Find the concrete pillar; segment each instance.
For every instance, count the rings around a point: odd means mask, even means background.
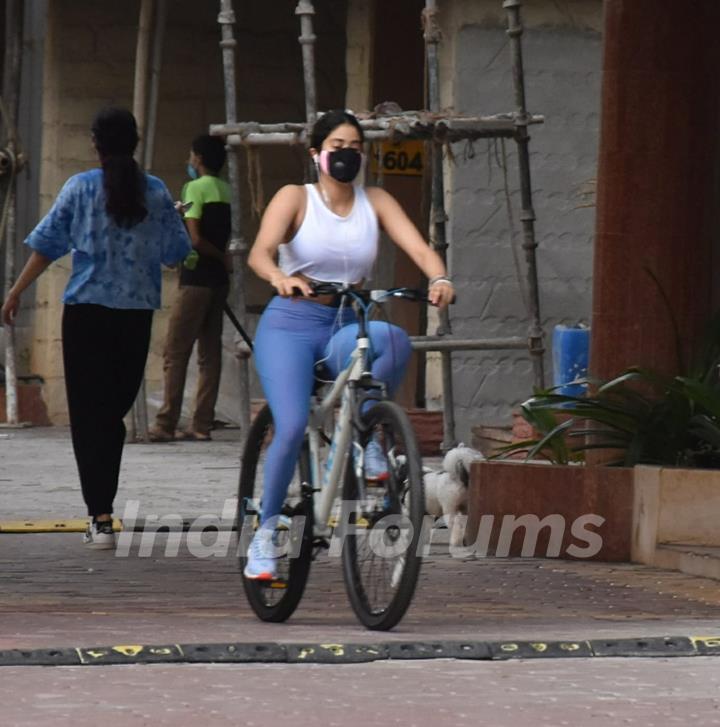
[[[651,366],[673,374],[681,369],[671,318],[659,292],[645,268],[653,272],[667,296],[681,332],[681,356],[687,359],[712,309],[718,246],[720,143],[720,84],[716,83],[720,60],[720,3],[715,0],[695,0],[689,4],[670,0],[605,0],[605,9],[601,139],[600,143],[592,318],[591,373],[606,378],[631,365]]]

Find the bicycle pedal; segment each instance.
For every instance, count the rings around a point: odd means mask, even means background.
[[[313,548],[311,558],[314,562],[319,555],[322,550],[329,550],[330,544],[326,538],[318,538],[313,541]]]

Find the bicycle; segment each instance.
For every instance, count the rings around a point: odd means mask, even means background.
[[[348,364],[322,398],[318,386],[313,393],[307,430],[294,475],[272,539],[281,556],[275,581],[242,580],[249,606],[262,621],[285,622],[297,608],[305,589],[312,561],[322,550],[330,548],[330,539],[339,533],[344,580],[349,601],[360,622],[371,630],[387,630],[396,625],[408,609],[416,587],[422,560],[419,553],[425,510],[422,464],[413,428],[403,408],[388,400],[384,384],[372,378],[367,322],[370,306],[392,297],[427,302],[427,293],[405,288],[378,291],[354,290],[343,284],[321,283],[313,288],[318,295],[331,293],[355,304],[358,327],[356,345]],[[272,413],[266,405],[256,416],[245,443],[238,493],[239,562],[241,574],[245,566],[247,547],[260,519],[262,503],[262,460],[273,435]],[[368,480],[365,474],[365,447],[371,439],[381,444],[388,466],[387,477],[379,481]],[[342,479],[342,500],[339,513],[334,503]],[[335,422],[335,406],[340,401],[340,410]]]

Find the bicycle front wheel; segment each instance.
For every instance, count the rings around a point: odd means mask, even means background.
[[[312,555],[313,519],[308,446],[305,440],[274,535],[274,542],[282,556],[278,562],[278,577],[272,581],[260,581],[243,578],[243,584],[247,599],[255,614],[263,621],[280,622],[287,620],[296,609],[303,595],[309,573]],[[237,526],[240,540],[238,552],[241,574],[245,568],[247,547],[261,520],[263,494],[263,473],[265,457],[274,435],[273,418],[269,407],[265,406],[257,415],[249,431],[244,450],[239,485]]]
[[[362,419],[368,430],[359,435],[348,462],[343,489],[343,523],[347,523],[343,543],[342,558],[346,589],[354,612],[362,624],[372,630],[388,630],[397,624],[407,611],[413,597],[421,564],[420,548],[425,505],[421,460],[414,432],[406,414],[399,406],[384,400],[372,407]],[[363,453],[371,442],[379,446],[387,464],[387,472],[378,480],[370,480],[366,473]]]

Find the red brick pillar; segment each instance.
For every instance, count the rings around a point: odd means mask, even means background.
[[[716,0],[605,0],[605,16],[601,137],[599,161],[590,373],[605,378],[630,365],[652,366],[676,374],[679,368],[672,323],[659,291],[644,268],[652,270],[667,295],[681,331],[683,356],[687,357],[713,307],[713,267],[718,261],[711,242],[714,234],[717,245],[720,202],[719,168],[720,150],[720,39],[720,2]]]

